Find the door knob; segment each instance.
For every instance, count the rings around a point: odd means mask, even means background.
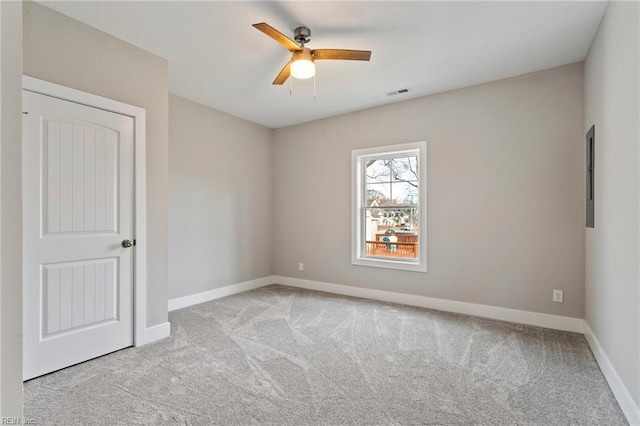
[[[134,241],[126,239],[122,241],[122,247],[127,248],[129,248],[136,244],[135,243],[135,239]]]

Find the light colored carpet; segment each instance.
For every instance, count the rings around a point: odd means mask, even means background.
[[[36,419],[38,425],[229,424],[279,424],[302,425],[328,424],[557,425],[620,425],[627,424],[582,335],[392,304],[339,296],[274,285],[170,313],[171,338],[136,349],[126,349],[25,383],[25,416]]]

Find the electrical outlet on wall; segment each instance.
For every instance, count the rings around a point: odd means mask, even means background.
[[[301,261],[298,266],[299,271],[303,271],[304,269],[304,265]]]
[[[554,289],[553,292],[553,296],[552,298],[553,302],[563,303],[563,291]]]

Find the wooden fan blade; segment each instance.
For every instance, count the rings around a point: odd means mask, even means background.
[[[349,60],[370,61],[371,51],[354,50],[336,49],[317,49],[312,51],[315,60]]]
[[[303,49],[294,41],[266,23],[262,23],[257,23],[252,26],[261,31],[279,43],[283,46],[290,51],[298,51]]]
[[[290,74],[291,61],[289,61],[283,68],[272,83],[274,85],[281,85],[289,78]]]

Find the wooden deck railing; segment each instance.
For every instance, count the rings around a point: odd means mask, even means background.
[[[365,254],[371,256],[402,258],[418,258],[418,242],[390,242],[374,241],[366,240]]]

